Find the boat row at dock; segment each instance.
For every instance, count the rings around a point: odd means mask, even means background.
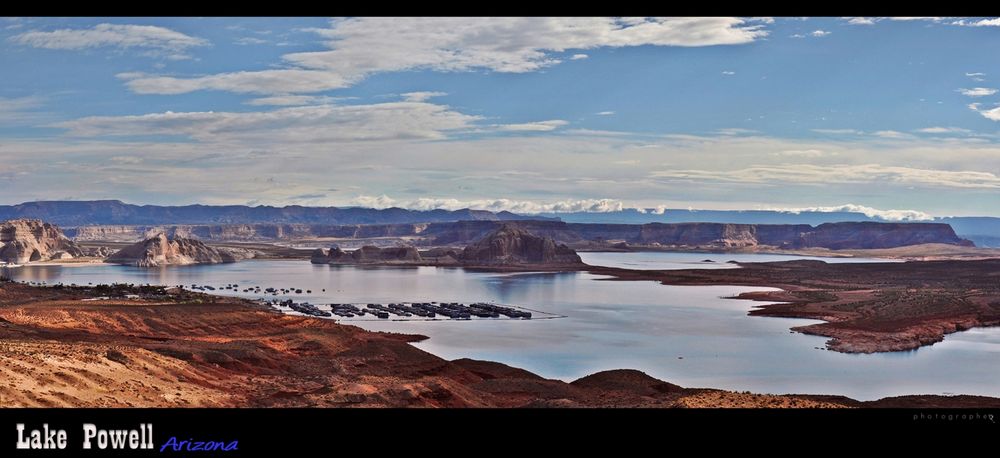
[[[341,303],[329,304],[330,311],[323,310],[314,305],[307,302],[299,303],[287,299],[282,301],[274,300],[268,302],[271,306],[283,307],[307,315],[321,317],[330,317],[334,315],[345,318],[364,317],[368,315],[381,319],[388,319],[392,315],[401,318],[409,318],[414,317],[429,318],[446,317],[452,319],[467,320],[473,317],[484,318],[496,318],[505,317],[513,319],[532,319],[532,313],[511,307],[481,302],[466,304],[455,302],[442,303],[436,302],[423,302],[379,304],[373,303],[363,304],[351,304]]]
[[[312,294],[312,290],[304,290],[300,288],[278,288],[270,287],[262,289],[260,286],[248,287],[241,289],[238,284],[227,284],[217,288],[210,285],[201,285],[194,284],[190,285],[190,290],[203,291],[216,291],[217,289],[221,291],[227,291],[259,294],[276,295],[299,294]],[[324,288],[322,291],[326,291]]]

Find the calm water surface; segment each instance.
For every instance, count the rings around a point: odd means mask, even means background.
[[[841,394],[860,399],[919,393],[956,393],[1000,396],[1000,328],[982,328],[948,336],[944,342],[912,352],[869,355],[847,355],[813,348],[822,347],[826,339],[789,332],[790,327],[816,322],[814,320],[749,317],[746,312],[759,303],[722,298],[761,288],[726,286],[666,286],[647,281],[608,281],[587,273],[527,273],[507,274],[472,272],[451,268],[363,268],[314,265],[304,261],[250,261],[233,264],[146,269],[106,265],[89,265],[76,267],[29,266],[13,270],[15,279],[83,284],[117,282],[222,286],[231,283],[252,286],[311,289],[314,293],[290,296],[296,300],[320,304],[332,302],[491,301],[517,305],[567,317],[547,320],[399,321],[353,321],[357,325],[371,330],[419,333],[431,338],[415,345],[447,359],[466,357],[499,361],[567,381],[604,369],[635,368],[676,384],[771,393],[810,393]],[[728,260],[771,260],[769,255],[722,255],[691,253],[584,253],[584,260],[595,264],[663,268],[678,263],[685,269],[707,257],[723,264]],[[255,297],[251,294],[216,291],[216,293]]]

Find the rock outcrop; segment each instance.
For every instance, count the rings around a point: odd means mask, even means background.
[[[67,259],[83,256],[84,252],[76,243],[67,238],[57,226],[39,220],[27,219],[18,219],[0,223],[0,262],[13,263],[20,263],[58,259]]]
[[[798,240],[793,241],[790,245],[794,247],[820,247],[832,249],[841,249],[864,248],[869,249],[890,248],[930,243],[940,243],[964,246],[975,246],[971,241],[960,238],[949,225],[938,223],[887,223],[865,222],[823,223],[809,232],[802,234]]]
[[[168,238],[166,234],[160,233],[152,237],[124,248],[108,257],[105,262],[144,267],[153,267],[169,265],[209,264],[233,262],[254,256],[251,250],[237,250],[222,248],[210,247],[199,241],[180,237]]]
[[[465,248],[461,255],[461,262],[468,265],[512,265],[535,264],[582,264],[581,258],[575,251],[565,245],[556,243],[553,239],[535,235],[524,229],[515,225],[506,224],[479,241]]]
[[[352,252],[347,252],[336,246],[326,249],[317,249],[312,253],[311,262],[315,264],[366,264],[399,265],[474,266],[583,265],[581,259],[574,250],[547,237],[538,236],[516,225],[505,224],[459,252],[445,248],[434,248],[422,254],[414,247],[408,246],[381,248],[374,246],[364,246]]]
[[[412,246],[380,248],[368,245],[349,253],[335,246],[328,250],[324,249],[317,249],[312,253],[311,262],[315,264],[419,264],[423,261],[418,250]]]

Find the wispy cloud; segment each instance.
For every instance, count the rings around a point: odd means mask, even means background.
[[[784,183],[818,185],[862,183],[890,183],[950,188],[976,188],[993,189],[1000,188],[1000,177],[990,172],[934,170],[895,166],[883,166],[876,164],[823,166],[803,164],[787,165],[757,166],[741,169],[724,171],[706,170],[665,170],[652,173],[653,178],[692,181],[711,181],[749,183]]]
[[[731,76],[736,74],[736,72],[726,70],[728,71],[722,71],[721,73],[722,75]]]
[[[634,18],[624,19],[602,18],[355,18],[334,20],[329,28],[310,30],[327,39],[330,50],[283,55],[287,68],[227,73],[185,78],[170,76],[146,76],[127,81],[127,86],[138,93],[175,94],[203,90],[222,90],[234,92],[284,95],[322,91],[350,86],[374,73],[420,69],[443,71],[465,71],[482,69],[500,72],[518,73],[535,71],[558,64],[560,60],[552,54],[568,50],[649,45],[656,46],[697,46],[734,45],[752,42],[767,35],[764,25],[743,19],[721,17],[689,18]]]
[[[337,98],[325,96],[297,95],[285,95],[283,96],[275,96],[258,98],[252,99],[245,103],[255,106],[298,106],[307,105],[328,104],[334,102]]]
[[[847,21],[848,24],[855,25],[874,25],[881,18],[865,17],[847,17],[842,19]]]
[[[778,156],[795,157],[814,158],[821,157],[827,155],[824,151],[817,149],[808,149],[806,150],[785,150],[773,153],[771,155]]]
[[[306,143],[416,139],[443,139],[448,131],[470,128],[479,118],[454,111],[445,106],[426,103],[408,102],[394,102],[381,104],[344,106],[322,105],[287,108],[264,112],[170,112],[131,116],[95,116],[59,123],[54,126],[67,129],[71,135],[83,137],[124,137],[150,135],[165,135],[185,137],[201,141],[249,145],[259,144],[263,138],[268,142]]]
[[[261,39],[254,37],[240,37],[233,41],[234,44],[239,45],[259,45],[268,43],[268,40]]]
[[[790,36],[793,38],[797,38],[816,37],[814,38],[824,37],[829,35],[833,32],[822,30],[815,30],[807,33],[797,33]]]
[[[43,98],[32,96],[9,98],[0,97],[0,121],[10,124],[19,124],[24,122],[39,121],[39,116],[38,109],[42,106]]]
[[[587,59],[589,56],[587,54],[577,53],[579,54],[574,54],[569,58],[572,60],[580,60]]]
[[[970,97],[979,97],[990,96],[995,94],[999,91],[997,89],[993,88],[975,87],[977,88],[966,89],[964,88],[956,90],[963,95]]]
[[[600,112],[594,113],[599,116],[610,116],[615,114],[615,111],[602,111]]]
[[[1000,105],[997,106],[991,109],[982,109],[980,103],[972,103],[968,105],[968,108],[979,113],[979,114],[988,119],[995,121],[1000,121]]]
[[[908,134],[901,132],[893,130],[880,130],[882,131],[877,131],[872,134],[877,137],[895,139],[905,138],[909,136]]]
[[[440,97],[448,95],[448,94],[444,92],[430,91],[419,91],[417,92],[412,92],[401,94],[401,95],[405,101],[414,102],[423,102],[435,97]]]
[[[970,27],[1000,27],[1000,18],[986,18],[977,20],[961,19],[953,22],[950,24],[954,25]]]
[[[865,133],[859,130],[853,129],[827,129],[817,128],[815,129],[810,129],[814,132],[823,134],[838,135],[861,135]]]
[[[970,78],[974,81],[977,82],[981,82],[985,81],[985,79],[986,73],[980,72],[966,72],[965,75],[966,76]]]
[[[930,127],[918,129],[915,131],[921,133],[936,134],[967,134],[972,132],[967,129],[956,127],[939,127]]]
[[[62,29],[51,31],[32,30],[10,37],[9,40],[18,44],[38,48],[58,50],[77,50],[106,47],[122,50],[136,48],[146,50],[148,54],[175,59],[183,59],[191,57],[184,53],[189,48],[209,45],[208,41],[166,28],[157,26],[120,24],[110,24],[106,23],[83,29]]]
[[[563,126],[568,125],[568,121],[562,120],[549,120],[537,122],[501,125],[497,126],[498,130],[505,131],[533,131],[540,132],[551,131]]]

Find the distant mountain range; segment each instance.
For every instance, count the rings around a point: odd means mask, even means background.
[[[378,209],[354,207],[255,206],[232,205],[222,206],[198,205],[176,206],[134,205],[115,200],[93,201],[42,201],[0,206],[0,221],[19,218],[35,218],[66,227],[93,225],[109,225],[258,224],[262,223],[291,224],[364,225],[373,224],[407,224],[461,221],[559,220],[571,223],[631,224],[699,222],[749,224],[805,224],[813,226],[835,222],[886,222],[882,219],[855,212],[801,212],[797,213],[763,210],[747,210],[743,211],[670,209],[661,214],[649,212],[643,213],[633,209],[603,213],[552,213],[533,215],[520,215],[504,211],[496,213],[482,210],[410,210],[398,208]],[[977,246],[1000,247],[1000,217],[938,217],[932,222],[949,223],[959,236],[974,241]]]
[[[65,227],[89,225],[151,225],[174,224],[244,224],[267,223],[342,224],[388,224],[487,220],[492,221],[538,219],[548,219],[544,217],[517,215],[506,211],[497,213],[478,210],[434,210],[422,211],[397,208],[379,209],[352,207],[319,207],[287,206],[283,207],[231,205],[223,206],[196,205],[178,206],[134,205],[115,200],[100,200],[96,201],[39,201],[12,205],[0,206],[0,221],[21,218],[39,219]]]

